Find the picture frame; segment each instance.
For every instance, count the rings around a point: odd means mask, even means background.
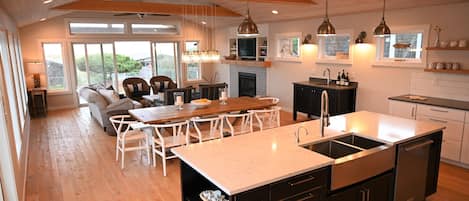
[[[301,45],[302,33],[300,32],[293,32],[291,33],[284,33],[276,34],[275,41],[276,39],[276,47],[275,60],[279,61],[294,62],[301,62]]]

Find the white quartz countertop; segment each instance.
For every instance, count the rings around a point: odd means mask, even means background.
[[[172,149],[174,154],[226,193],[232,195],[281,180],[290,177],[333,164],[334,160],[322,155],[298,146],[294,134],[298,127],[303,126],[310,132],[308,136],[302,130],[300,138],[300,144],[309,144],[352,133],[363,137],[382,142],[389,145],[395,145],[442,130],[445,127],[432,123],[412,120],[364,111],[331,117],[331,124],[325,131],[325,138],[321,137],[319,133],[319,121],[310,121],[244,135],[205,142]]]

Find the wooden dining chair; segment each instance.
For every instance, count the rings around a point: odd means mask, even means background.
[[[170,159],[176,158],[176,156],[170,153],[170,149],[188,144],[189,138],[188,134],[189,125],[189,121],[182,122],[173,123],[165,124],[155,124],[150,126],[154,128],[154,133],[152,146],[153,160],[153,166],[156,167],[156,155],[160,156],[162,160],[163,171],[163,175],[166,176],[167,174],[166,165],[166,161]],[[169,135],[164,135],[168,132]]]
[[[228,84],[224,83],[218,83],[216,84],[200,84],[199,86],[200,96],[201,98],[205,98],[211,100],[218,100],[219,98],[219,90],[228,87]]]
[[[119,159],[119,153],[121,156],[121,169],[124,169],[125,152],[134,151],[146,150],[147,152],[148,161],[150,162],[150,146],[149,139],[146,134],[139,130],[131,130],[131,124],[138,124],[138,121],[128,120],[132,117],[129,115],[116,115],[109,118],[110,121],[117,134],[116,145],[116,161],[120,160]],[[138,141],[138,145],[131,146],[126,144],[130,143],[134,143]]]
[[[196,139],[201,143],[207,141],[216,139],[223,138],[219,130],[220,128],[221,119],[218,115],[217,117],[206,118],[200,117],[196,117],[191,119],[190,121],[190,125],[194,127],[195,132],[191,132],[191,130],[189,130],[189,136]]]
[[[247,111],[251,113],[252,113],[254,118],[256,121],[253,122],[253,127],[257,127],[261,131],[268,129],[279,127],[280,127],[280,113],[281,107],[277,106],[274,106],[268,109],[257,110],[253,110]]]
[[[224,135],[224,132],[228,132],[232,136],[250,133],[254,132],[253,131],[253,113],[243,113],[239,114],[224,114],[220,115],[221,120],[220,129],[220,135]],[[225,123],[226,125],[228,127],[225,127]]]

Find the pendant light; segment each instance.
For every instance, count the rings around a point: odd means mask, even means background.
[[[259,32],[257,26],[252,19],[250,15],[249,6],[249,1],[247,1],[247,15],[246,17],[240,25],[239,25],[237,33],[238,31],[238,36],[248,37],[255,36],[259,35]]]
[[[382,19],[379,25],[375,28],[374,33],[374,37],[383,37],[391,34],[391,30],[390,29],[386,24],[385,20],[385,16],[386,0],[384,0],[383,10],[383,14]]]
[[[328,17],[328,0],[326,0],[326,9],[324,21],[322,23],[318,28],[317,32],[317,36],[329,36],[334,35],[336,34],[334,26],[331,23]]]

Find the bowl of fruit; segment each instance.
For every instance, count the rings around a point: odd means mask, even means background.
[[[207,99],[203,98],[205,99],[202,99],[192,100],[191,103],[193,105],[197,108],[205,108],[209,106],[211,104],[211,100]]]

